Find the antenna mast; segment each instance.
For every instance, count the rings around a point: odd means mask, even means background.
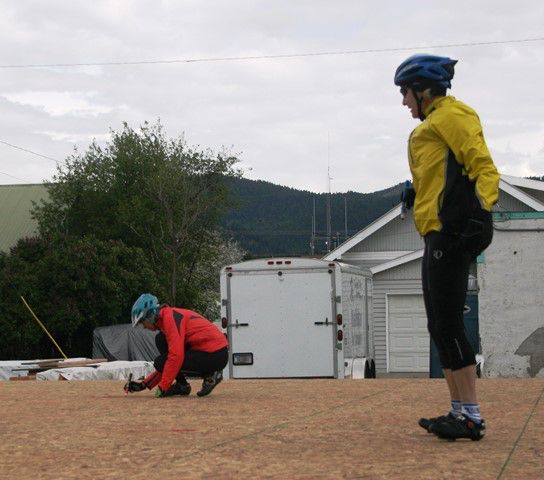
[[[330,175],[330,136],[328,132],[327,158],[328,168],[327,167],[328,188],[328,192],[326,208],[326,216],[327,234],[326,232],[327,238],[327,252],[331,252],[331,182],[332,178]]]
[[[311,255],[314,256],[315,252],[315,229],[316,225],[315,212],[315,194],[313,197],[313,204],[312,225],[312,230],[310,246],[311,250]]]
[[[348,236],[348,229],[347,210],[347,196],[344,196],[344,200],[345,218],[345,240],[347,240]]]

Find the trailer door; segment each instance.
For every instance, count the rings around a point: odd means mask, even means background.
[[[232,378],[317,377],[335,377],[335,342],[336,328],[334,324],[332,274],[327,271],[295,270],[269,271],[235,273],[229,278],[230,300],[231,350],[233,354]],[[247,359],[252,358],[252,364],[237,364],[236,359]]]

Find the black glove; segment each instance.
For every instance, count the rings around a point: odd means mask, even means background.
[[[465,228],[460,236],[462,244],[466,252],[475,258],[479,255],[488,247],[492,240],[493,234],[492,216],[490,212],[485,211],[476,218],[471,218],[469,219]]]
[[[124,389],[126,393],[130,393],[139,392],[147,388],[147,386],[144,382],[130,381],[125,384]]]
[[[412,186],[411,182],[407,181],[405,184],[403,189],[401,193],[401,201],[408,210],[412,208],[414,204],[416,194],[415,191]]]

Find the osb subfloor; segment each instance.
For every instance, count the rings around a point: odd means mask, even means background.
[[[412,379],[341,380],[225,380],[208,398],[195,397],[155,399],[149,391],[124,396],[121,381],[0,382],[0,477],[7,479],[176,479],[199,478],[236,479],[268,478],[451,479],[544,479],[544,379],[482,379],[478,381],[479,394],[488,427],[487,435],[480,443],[467,440],[452,442],[440,440],[416,426],[419,416],[444,413],[448,406],[444,380]],[[194,380],[193,391],[201,386]]]

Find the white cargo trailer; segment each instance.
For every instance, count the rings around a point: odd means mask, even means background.
[[[335,262],[305,258],[271,258],[253,260],[227,266],[221,270],[222,327],[229,340],[229,364],[223,374],[228,378],[298,378],[307,377],[358,378],[375,376],[370,316],[372,311],[372,278],[368,270]]]

